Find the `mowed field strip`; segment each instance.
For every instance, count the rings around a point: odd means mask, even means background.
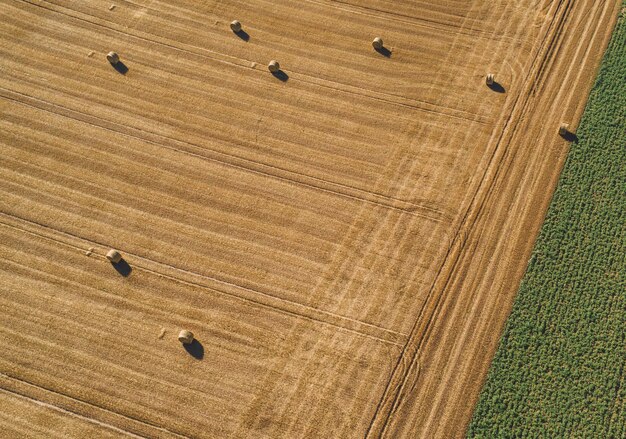
[[[352,3],[326,0],[177,1],[7,0],[0,3],[0,269],[0,405],[20,415],[0,417],[1,427],[18,435],[49,436],[234,437],[457,437],[464,434],[569,146],[556,132],[562,120],[576,126],[620,5],[620,1],[456,1],[428,2],[373,0]],[[175,338],[181,328],[191,329],[204,350],[201,360],[187,354]],[[124,278],[103,257],[110,247],[119,249],[133,270]],[[113,49],[129,70],[120,74],[105,59]],[[382,36],[391,56],[376,53],[370,43],[375,36]],[[266,71],[269,60],[278,59],[285,74],[279,79]],[[492,90],[484,84],[487,72],[494,72],[502,90]],[[229,30],[232,19],[241,20],[247,41]]]

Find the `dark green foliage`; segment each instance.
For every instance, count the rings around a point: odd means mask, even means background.
[[[573,143],[550,208],[502,338],[468,432],[468,436],[485,438],[504,437],[534,438],[547,437],[626,438],[626,101],[626,19],[622,12],[577,133],[579,140]]]

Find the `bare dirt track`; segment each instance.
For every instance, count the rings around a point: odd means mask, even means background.
[[[621,3],[617,1],[447,1],[443,2],[294,0],[208,1],[3,0],[0,4],[0,281],[0,408],[0,428],[22,436],[263,437],[460,437],[464,433],[569,146],[556,134],[560,121],[577,122]],[[121,250],[133,271],[122,276],[103,257],[111,246]],[[189,355],[175,339],[180,328],[192,329],[202,346]],[[128,70],[121,74],[105,61],[107,51],[116,50]],[[265,68],[270,58],[280,60],[284,74],[274,78]],[[369,42],[382,35],[391,56],[374,52]],[[486,72],[495,72],[502,90],[491,90],[483,84]],[[227,25],[234,18],[241,20],[248,37],[236,36]]]

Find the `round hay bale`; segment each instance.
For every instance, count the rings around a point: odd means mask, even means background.
[[[568,135],[569,131],[569,124],[565,123],[562,123],[559,128],[559,135],[564,136]]]
[[[372,46],[377,50],[381,50],[384,46],[382,38],[378,37],[376,37],[372,42]]]
[[[276,73],[280,71],[280,66],[277,60],[271,60],[268,65],[268,68],[271,73]]]
[[[488,73],[486,77],[486,83],[488,86],[492,86],[495,82],[495,75],[492,73]]]
[[[193,342],[194,338],[194,336],[192,332],[187,330],[181,330],[178,336],[178,340],[183,344],[189,344]]]
[[[115,249],[111,249],[106,255],[106,257],[110,262],[114,263],[118,263],[122,260],[122,255],[116,250]]]
[[[230,23],[230,27],[232,31],[236,33],[241,31],[242,27],[241,23],[237,20],[235,20]]]
[[[109,62],[114,65],[118,63],[119,61],[119,55],[115,52],[109,52],[106,57]]]

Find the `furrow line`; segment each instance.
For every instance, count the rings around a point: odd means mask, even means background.
[[[0,97],[12,101],[84,123],[161,147],[180,153],[187,154],[205,160],[214,162],[237,169],[305,187],[315,190],[401,212],[408,215],[421,217],[436,222],[440,222],[447,219],[444,214],[434,209],[348,186],[262,163],[225,153],[193,143],[176,139],[140,129],[119,124],[100,117],[81,112],[25,94],[0,87]],[[405,208],[381,201],[381,199],[405,203]],[[350,194],[330,187],[340,187],[356,193]],[[417,211],[419,209],[434,211],[432,215]],[[312,183],[304,180],[312,180],[319,184]],[[177,147],[169,144],[179,145]]]
[[[149,423],[143,420],[128,416],[80,399],[30,382],[23,379],[0,372],[0,390],[19,396],[53,409],[104,427],[109,428],[134,438],[161,437],[170,437],[187,438],[187,436],[171,431],[163,427]],[[120,427],[114,424],[123,425],[127,428]],[[134,431],[129,431],[131,427]]]
[[[285,299],[228,281],[215,278],[124,251],[132,260],[134,269],[145,271],[154,275],[201,288],[249,302],[272,310],[336,327],[362,336],[371,338],[384,343],[401,346],[407,336],[396,331],[312,307]],[[100,247],[93,252],[105,261],[103,254],[109,249],[105,243],[98,242],[44,225],[33,221],[0,211],[0,216],[4,217],[5,221],[0,221],[2,225],[55,242],[62,245],[72,247],[82,251],[90,247]],[[78,241],[85,244],[79,245],[71,241]],[[222,288],[215,287],[219,284]],[[206,282],[213,284],[209,286]]]

